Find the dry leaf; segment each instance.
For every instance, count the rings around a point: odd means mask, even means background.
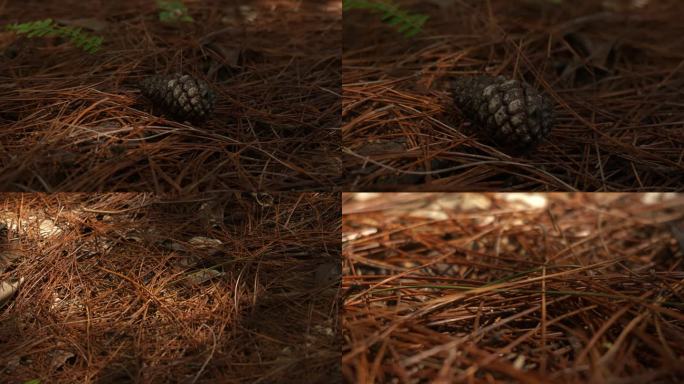
[[[64,366],[68,360],[75,356],[72,352],[67,351],[59,349],[55,350],[48,353],[53,356],[52,357],[50,365],[52,369],[56,370]]]
[[[186,279],[189,283],[197,285],[203,283],[212,279],[216,277],[223,276],[225,273],[209,268],[205,268],[189,274]]]
[[[12,283],[6,281],[0,282],[0,303],[1,303],[8,299],[15,294],[19,287],[23,282],[25,278],[20,278],[20,280]]]

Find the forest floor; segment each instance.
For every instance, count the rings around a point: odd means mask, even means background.
[[[471,193],[453,194],[431,193],[345,193],[343,199],[343,356],[342,369],[346,382],[461,383],[579,383],[675,383],[684,380],[684,197],[679,194],[587,194]]]
[[[149,191],[185,194],[210,190],[332,190],[341,180],[339,145],[341,54],[339,43],[341,31],[341,1],[304,2],[291,0],[226,2],[222,1],[186,1],[187,13],[194,21],[162,22],[155,0],[111,1],[23,1],[0,2],[0,26],[51,18],[61,26],[79,28],[84,32],[104,39],[98,52],[88,53],[61,37],[30,38],[4,29],[0,34],[0,182],[3,190],[80,191]],[[153,110],[150,102],[137,90],[141,80],[151,75],[185,72],[207,82],[216,95],[215,111],[207,121],[198,124],[175,120]]]
[[[338,295],[340,252],[340,195],[321,193],[254,195],[248,193],[206,196],[200,199],[182,201],[146,194],[0,194],[0,220],[3,228],[0,255],[0,383],[22,383],[37,379],[42,383],[293,383],[340,382],[340,331],[338,323]]]
[[[532,190],[629,191],[671,191],[684,189],[684,68],[684,26],[681,22],[684,3],[678,0],[648,1],[617,0],[547,1],[542,0],[430,1],[396,0],[404,11],[430,17],[416,36],[405,37],[369,10],[351,10],[345,13],[343,32],[343,142],[345,175],[351,190],[439,190],[528,191]],[[549,95],[554,104],[555,124],[549,137],[530,153],[510,154],[472,133],[476,129],[454,105],[449,82],[455,78],[484,74],[501,75],[526,82]]]

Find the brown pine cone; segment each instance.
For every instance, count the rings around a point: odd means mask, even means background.
[[[184,75],[177,73],[169,76],[153,76],[143,80],[140,84],[140,89],[144,95],[150,99],[155,105],[170,115],[180,119],[194,121],[200,121],[204,120],[209,116],[213,109],[215,96],[206,83],[189,75]]]
[[[504,148],[516,151],[526,151],[531,149],[548,135],[552,127],[553,121],[553,108],[549,97],[526,84],[516,80],[510,80],[503,77],[477,76],[456,79],[452,84],[454,101],[468,119],[472,121],[474,129],[484,138]]]

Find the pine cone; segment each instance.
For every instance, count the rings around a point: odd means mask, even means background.
[[[454,101],[468,119],[472,120],[482,137],[487,139],[502,147],[517,151],[523,151],[531,149],[548,135],[552,127],[553,109],[550,99],[527,84],[514,80],[509,80],[503,77],[480,76],[456,79],[453,84],[453,93]]]
[[[144,95],[150,99],[154,104],[168,114],[180,119],[194,121],[200,121],[206,119],[212,111],[214,103],[214,95],[207,83],[188,75],[184,75],[177,73],[169,76],[153,76],[143,80],[140,84],[140,89]]]

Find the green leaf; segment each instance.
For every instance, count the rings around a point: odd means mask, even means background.
[[[31,379],[33,380],[26,381],[22,384],[40,384],[40,379]]]
[[[179,0],[157,0],[157,5],[159,9],[159,17],[160,21],[165,22],[175,22],[179,21],[188,22],[193,22],[194,20],[188,13],[187,9],[183,2]]]
[[[49,37],[60,36],[68,39],[76,46],[90,53],[95,53],[100,47],[104,39],[99,36],[92,36],[82,31],[81,28],[76,28],[68,26],[63,26],[53,23],[53,19],[45,19],[43,20],[35,21],[18,24],[10,24],[6,26],[6,29],[13,31],[19,34],[26,34],[29,38],[38,37]]]
[[[172,15],[170,12],[166,11],[160,11],[159,13],[159,17],[160,21],[164,22],[171,21],[172,17]]]
[[[406,37],[410,37],[419,33],[429,16],[422,14],[412,14],[402,10],[396,5],[387,0],[345,0],[343,4],[343,10],[346,11],[354,9],[361,9],[373,11],[381,13],[380,17],[383,22],[394,27]]]

